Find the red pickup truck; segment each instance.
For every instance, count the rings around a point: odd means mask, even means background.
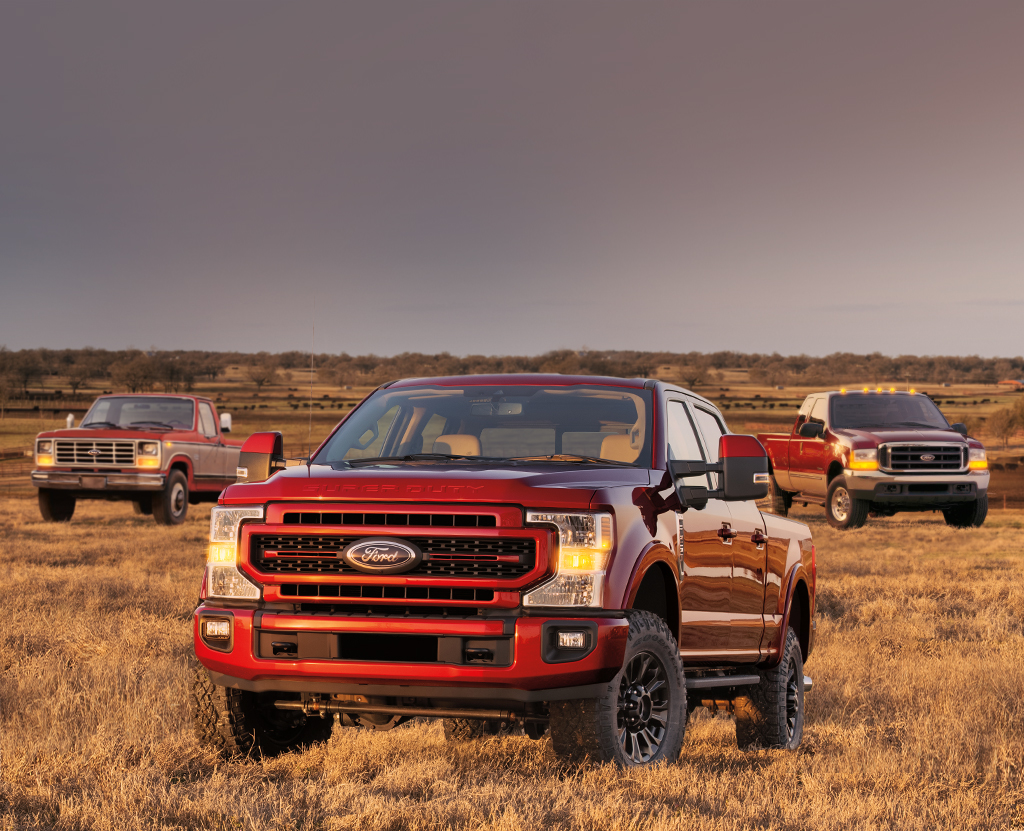
[[[678,757],[689,713],[699,705],[735,714],[739,746],[796,748],[802,736],[806,679],[803,667],[814,645],[815,551],[806,525],[759,512],[754,501],[766,493],[769,462],[754,437],[731,435],[711,402],[677,387],[654,381],[548,375],[499,375],[399,381],[379,388],[345,418],[305,464],[286,467],[279,433],[255,434],[242,447],[238,482],[225,490],[212,512],[210,546],[194,622],[194,647],[200,664],[192,691],[193,717],[201,739],[227,754],[273,753],[325,739],[336,716],[344,724],[383,731],[417,715],[442,718],[449,739],[460,740],[515,728],[536,739],[550,731],[554,750],[565,757],[639,766]]]
[[[98,397],[78,427],[40,433],[35,441],[35,466],[31,480],[37,488],[41,515],[48,521],[70,521],[78,499],[131,500],[137,513],[153,515],[159,524],[174,525],[184,521],[189,502],[214,501],[225,486],[234,482],[241,443],[224,438],[231,428],[231,414],[223,413],[218,420],[215,404],[207,399],[187,395],[125,394]]]
[[[824,505],[829,524],[840,530],[862,527],[868,516],[890,516],[902,511],[941,511],[948,525],[959,528],[978,527],[986,520],[989,476],[986,452],[981,442],[967,436],[965,424],[949,424],[932,400],[923,393],[868,390],[813,393],[804,401],[789,434],[762,434],[757,437],[767,450],[771,466],[770,492],[762,508],[785,517],[793,501]]]

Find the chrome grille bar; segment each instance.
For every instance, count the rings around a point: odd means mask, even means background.
[[[944,444],[924,443],[890,443],[882,445],[879,449],[879,468],[887,472],[896,473],[921,473],[962,472],[967,470],[967,445],[948,443]]]
[[[115,467],[130,467],[135,465],[136,455],[136,441],[100,440],[57,440],[55,442],[55,463],[60,466]]]

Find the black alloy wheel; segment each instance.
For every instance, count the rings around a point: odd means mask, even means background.
[[[655,654],[642,652],[635,655],[624,668],[619,687],[617,718],[618,740],[623,752],[633,764],[647,763],[656,756],[667,734],[670,702],[666,670]]]

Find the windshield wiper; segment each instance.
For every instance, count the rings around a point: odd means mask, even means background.
[[[93,421],[80,426],[84,428],[103,428],[124,429],[121,425],[106,421]]]
[[[150,425],[171,430],[176,429],[173,425],[168,424],[164,422],[143,420],[139,421],[130,422],[130,426],[143,425]]]
[[[505,461],[521,461],[525,462],[542,461],[546,461],[570,463],[590,463],[634,467],[633,463],[575,454],[553,454],[549,455],[518,457],[511,457]]]
[[[495,461],[486,457],[436,453],[420,453],[400,456],[379,457],[345,460],[345,463],[351,466],[380,464],[381,463],[393,463],[413,461],[457,461],[461,460],[482,461]]]

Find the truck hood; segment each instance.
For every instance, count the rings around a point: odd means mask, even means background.
[[[897,442],[913,442],[966,444],[967,440],[957,432],[950,430],[914,429],[901,428],[903,429],[869,430],[837,429],[832,431],[838,436],[853,439],[863,444],[873,443],[877,446],[884,443]]]
[[[112,440],[122,440],[149,439],[160,440],[166,438],[171,440],[188,435],[193,431],[175,430],[143,430],[84,428],[72,428],[43,432],[38,434],[37,438]]]
[[[493,467],[469,467],[462,465],[423,465],[369,469],[337,470],[321,465],[304,465],[280,471],[264,482],[233,484],[222,493],[221,502],[227,504],[248,504],[282,500],[318,500],[345,501],[510,503],[533,507],[588,508],[597,490],[620,487],[631,488],[651,485],[650,471],[636,468],[597,468],[548,465]]]

